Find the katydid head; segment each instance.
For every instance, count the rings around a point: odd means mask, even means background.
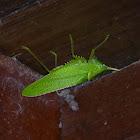
[[[110,70],[121,71],[118,69],[109,67],[99,61],[100,60],[95,59],[92,59],[88,60],[88,62],[90,66],[89,75],[88,76],[88,80],[94,79],[93,78],[93,77],[103,72]]]

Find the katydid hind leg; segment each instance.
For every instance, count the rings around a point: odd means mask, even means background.
[[[50,71],[41,60],[37,59],[39,58],[37,57],[36,56],[28,47],[22,46],[22,49],[24,49],[28,51],[38,62],[41,66],[42,64],[42,66],[47,72],[51,72]]]
[[[93,49],[92,50],[90,54],[89,59],[90,61],[94,56],[94,52],[102,45],[107,41],[110,35],[107,35],[107,36],[104,41],[103,41],[97,46]]]

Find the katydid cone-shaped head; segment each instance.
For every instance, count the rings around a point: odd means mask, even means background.
[[[94,59],[90,59],[88,62],[90,68],[89,69],[88,76],[88,80],[92,80],[95,76],[105,71],[112,70],[116,71],[120,71],[120,70],[115,68],[109,67],[99,61],[100,60]]]

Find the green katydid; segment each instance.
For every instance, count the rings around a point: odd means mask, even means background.
[[[71,49],[72,56],[74,59],[61,66],[57,66],[57,54],[51,51],[51,52],[55,57],[55,65],[56,67],[54,69],[50,70],[36,57],[30,49],[24,46],[21,47],[31,53],[36,60],[49,72],[49,74],[38,80],[28,86],[22,91],[22,95],[25,96],[31,96],[29,97],[42,95],[44,94],[59,90],[69,87],[74,86],[78,84],[80,84],[88,80],[92,80],[95,76],[105,71],[111,70],[118,71],[120,70],[118,69],[110,67],[109,67],[105,65],[96,59],[94,57],[94,53],[102,44],[106,42],[109,37],[109,35],[107,35],[107,36],[103,42],[102,42],[91,51],[88,62],[84,57],[77,56],[74,54],[74,50],[72,37],[70,33]]]

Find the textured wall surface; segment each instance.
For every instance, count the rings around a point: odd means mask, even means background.
[[[31,139],[36,140],[40,139],[42,140],[46,139],[55,140],[62,138],[68,140],[77,139],[86,140],[95,139],[99,139],[103,140],[106,139],[113,140],[123,139],[132,136],[137,134],[138,136],[133,137],[140,138],[138,134],[140,130],[140,118],[139,120],[140,112],[139,110],[140,106],[140,90],[139,86],[140,80],[140,62],[137,62],[123,69],[119,72],[115,72],[104,77],[98,80],[92,82],[79,85],[74,88],[70,88],[60,91],[67,96],[61,96],[59,97],[56,93],[52,93],[37,97],[30,98],[21,96],[22,90],[28,85],[38,79],[42,77],[42,76],[21,64],[15,59],[0,55],[0,114],[0,138],[6,140],[11,139]],[[73,95],[74,99],[71,99]]]
[[[60,119],[60,108],[58,96],[55,94],[50,94],[49,96],[45,96],[33,98],[28,98],[21,96],[21,93],[24,88],[31,83],[38,79],[42,77],[42,76],[21,64],[16,60],[5,56],[4,55],[0,55],[0,139],[3,140],[29,140],[29,139],[33,140],[46,139],[46,138],[52,140],[56,139],[56,140],[60,138],[60,131],[59,127]]]

